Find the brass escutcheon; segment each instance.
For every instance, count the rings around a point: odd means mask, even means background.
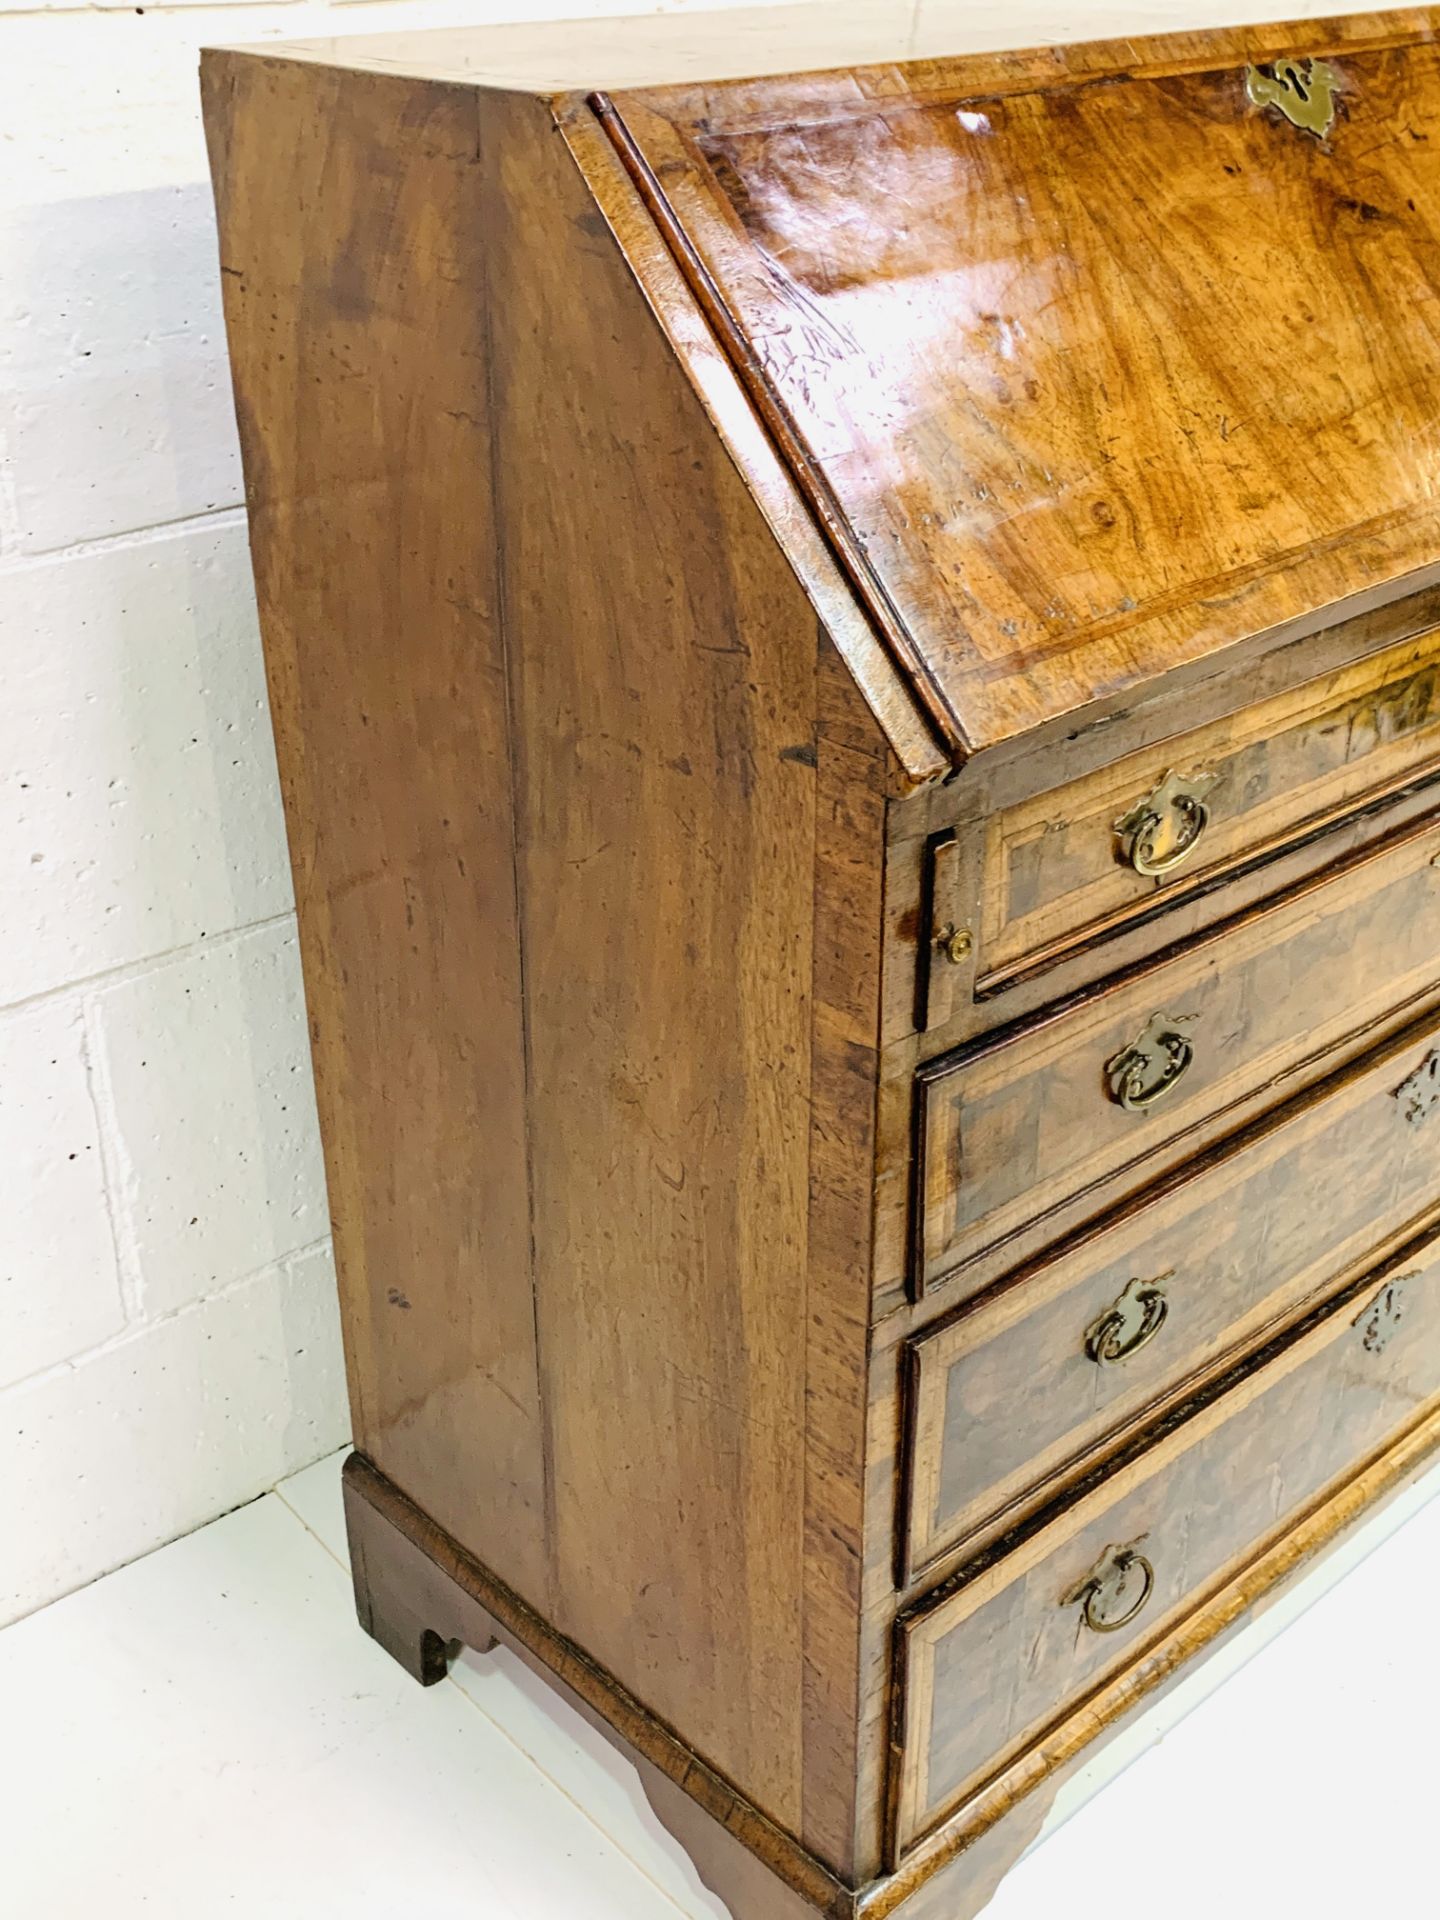
[[[1195,853],[1211,817],[1205,797],[1217,783],[1220,775],[1204,771],[1188,775],[1170,769],[1156,788],[1115,821],[1113,830],[1119,838],[1121,857],[1144,877],[1163,878],[1174,872]]]
[[[943,956],[954,965],[962,964],[972,951],[973,941],[970,931],[965,928],[957,928],[952,924],[945,927],[936,935],[936,945]]]
[[[1062,1606],[1080,1605],[1085,1626],[1101,1634],[1115,1632],[1131,1623],[1148,1603],[1155,1588],[1155,1573],[1151,1562],[1138,1551],[1139,1541],[1130,1545],[1107,1549],[1090,1573],[1062,1599]]]
[[[1195,1022],[1197,1015],[1174,1016],[1156,1011],[1133,1042],[1107,1062],[1105,1069],[1111,1097],[1127,1111],[1148,1111],[1174,1090],[1194,1060],[1194,1046],[1183,1029]]]
[[[1138,1352],[1156,1336],[1168,1317],[1169,1306],[1164,1284],[1173,1277],[1173,1269],[1150,1280],[1132,1279],[1115,1301],[1086,1331],[1085,1350],[1090,1359],[1099,1365],[1117,1364]]]
[[[1272,63],[1273,73],[1267,73],[1257,66],[1249,66],[1246,75],[1246,93],[1253,105],[1276,107],[1290,123],[1323,139],[1330,131],[1335,119],[1335,98],[1340,86],[1340,78],[1334,69],[1321,60],[1311,59],[1303,64],[1290,58],[1279,58]]]

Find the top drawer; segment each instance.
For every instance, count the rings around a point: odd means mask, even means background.
[[[1418,777],[1440,754],[1440,627],[1332,673],[995,814],[986,824],[980,908],[980,961],[976,994],[992,992],[1156,911],[1164,910],[1250,864],[1276,857],[1299,840]]]

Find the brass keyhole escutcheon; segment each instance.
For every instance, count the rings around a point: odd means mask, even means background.
[[[1184,1030],[1195,1022],[1196,1015],[1173,1016],[1156,1011],[1133,1042],[1106,1063],[1105,1071],[1111,1097],[1127,1111],[1148,1111],[1174,1090],[1194,1060],[1194,1046]]]
[[[956,965],[962,964],[973,950],[973,939],[969,929],[947,925],[936,935],[936,945],[945,959]]]
[[[1209,824],[1210,814],[1206,798],[1220,776],[1206,771],[1185,775],[1171,769],[1153,791],[1114,822],[1122,858],[1142,877],[1163,878],[1176,871],[1193,856]]]
[[[1134,1621],[1150,1600],[1155,1587],[1155,1572],[1152,1564],[1138,1549],[1138,1542],[1128,1546],[1107,1549],[1091,1571],[1062,1601],[1062,1605],[1080,1605],[1085,1626],[1096,1632],[1109,1633],[1120,1630]]]
[[[1172,1277],[1172,1270],[1151,1280],[1132,1279],[1113,1304],[1086,1330],[1085,1347],[1088,1357],[1098,1365],[1114,1365],[1139,1352],[1158,1334],[1170,1312],[1164,1284]]]
[[[1322,60],[1311,59],[1303,64],[1287,57],[1272,62],[1272,73],[1255,66],[1248,67],[1246,75],[1246,93],[1253,105],[1276,107],[1291,124],[1325,139],[1334,123],[1340,80],[1335,70]]]

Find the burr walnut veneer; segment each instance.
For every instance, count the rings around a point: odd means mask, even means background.
[[[415,35],[207,54],[203,74],[256,575],[294,871],[357,1444],[346,1489],[361,1621],[421,1680],[439,1677],[453,1643],[504,1644],[544,1673],[633,1758],[656,1808],[741,1920],[966,1920],[1036,1833],[1066,1774],[1132,1713],[1430,1460],[1440,1433],[1440,56],[1427,12],[1018,53],[957,53],[962,10],[932,5],[901,45],[885,6]]]

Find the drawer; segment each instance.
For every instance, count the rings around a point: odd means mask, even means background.
[[[1249,863],[1275,857],[1301,839],[1431,769],[1440,751],[1440,629],[1434,629],[1319,679],[1117,761],[1101,771],[997,813],[986,823],[980,893],[980,969],[974,988],[982,996],[1224,879]]]
[[[960,1545],[990,1537],[1046,1501],[1123,1437],[1258,1341],[1391,1238],[1402,1238],[1440,1199],[1440,1020],[1432,1013],[1321,1085],[1302,1094],[1046,1259],[935,1323],[911,1342],[907,1553],[912,1572]]]
[[[967,1264],[1036,1235],[1048,1217],[1101,1187],[1111,1201],[1195,1151],[1195,1133],[1260,1097],[1282,1097],[1363,1048],[1440,986],[1435,961],[1440,942],[1440,825],[1431,816],[1164,958],[1131,971],[1094,995],[1049,1012],[999,1041],[987,1040],[925,1065],[917,1075],[917,1190],[911,1282],[917,1295],[945,1281],[955,1286]]]
[[[1156,1679],[1179,1658],[1179,1629],[1187,1647],[1204,1640],[1195,1623],[1202,1607],[1218,1613],[1220,1593],[1393,1443],[1426,1435],[1440,1408],[1440,1248],[1434,1238],[1408,1244],[1231,1384],[1090,1490],[1081,1501],[989,1563],[976,1562],[897,1624],[898,1734],[894,1842],[897,1855],[1041,1745],[1066,1753],[1104,1720],[1086,1706],[1101,1687],[1132,1677],[1131,1696]]]

